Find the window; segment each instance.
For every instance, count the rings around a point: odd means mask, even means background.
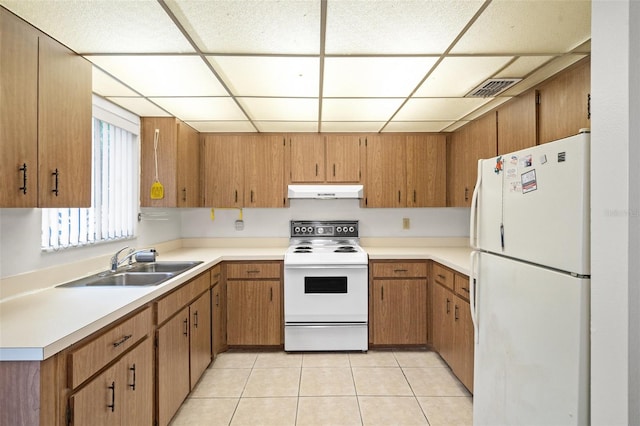
[[[139,154],[137,117],[119,109],[99,98],[94,97],[92,191],[92,206],[88,208],[72,208],[42,209],[42,240],[41,245],[43,250],[53,250],[121,239],[134,238],[136,229],[138,204],[138,162]]]

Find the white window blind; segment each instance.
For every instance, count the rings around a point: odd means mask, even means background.
[[[42,249],[49,250],[80,246],[105,241],[130,238],[134,236],[137,219],[138,195],[138,146],[136,134],[110,123],[94,117],[93,126],[92,206],[88,208],[63,208],[42,210]]]

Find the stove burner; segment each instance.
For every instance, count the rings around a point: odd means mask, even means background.
[[[354,253],[358,251],[354,248],[355,247],[350,246],[341,246],[334,250],[334,252],[339,253]]]

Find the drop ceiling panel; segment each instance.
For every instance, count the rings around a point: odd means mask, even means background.
[[[239,133],[256,132],[256,130],[249,121],[245,120],[246,121],[187,121],[185,122],[199,132],[205,133],[212,132],[222,132]]]
[[[105,73],[94,66],[92,69],[92,78],[93,92],[103,97],[114,96],[139,96],[139,94],[129,88],[111,76]]]
[[[283,98],[244,98],[240,97],[238,100],[252,120],[302,121],[312,121],[317,120],[318,114],[318,103],[317,99]]]
[[[508,54],[513,52],[528,53],[560,53],[568,51],[590,39],[591,2],[587,0],[569,1],[550,1],[546,0],[528,1],[494,0],[453,48],[451,54],[461,53],[474,54],[483,53]]]
[[[339,58],[331,57],[325,59],[324,80],[323,92],[325,97],[406,97],[411,93],[431,68],[436,61],[437,57],[373,57]]]
[[[483,98],[411,98],[407,102],[393,119],[400,121],[451,121],[460,119],[491,100]]]
[[[179,0],[167,2],[172,11],[177,15],[181,22],[192,35],[197,44],[205,53],[282,54],[318,54],[320,45],[320,0],[294,1],[230,0],[222,1],[187,1]]]
[[[2,0],[2,4],[40,29],[78,53],[160,53],[164,52],[185,53],[194,51],[186,39],[164,11],[157,1],[151,0],[125,1],[100,0],[86,1],[71,0],[63,1],[44,1]]]
[[[227,96],[227,92],[211,72],[201,58],[196,56],[173,56],[86,56],[90,61],[145,96]]]
[[[438,65],[434,71],[417,90],[413,97],[462,97],[478,85],[493,75],[510,61],[512,57],[505,56],[503,57],[451,57],[443,59]],[[475,71],[472,73],[468,72],[471,68]]]
[[[318,125],[317,121],[313,122],[309,121],[301,121],[297,122],[293,121],[255,121],[254,123],[260,132],[284,133],[289,132],[302,132],[306,133],[318,131]]]
[[[317,97],[319,88],[319,59],[307,57],[273,57],[220,56],[208,58],[231,92],[237,96],[268,96],[291,97]]]
[[[453,121],[392,121],[384,128],[383,132],[439,132],[445,129],[454,123]]]
[[[438,54],[443,53],[480,7],[483,1],[372,1],[350,0],[329,0],[327,4],[327,24],[325,50],[326,54]]]
[[[323,99],[322,121],[387,121],[402,103],[403,99],[399,98],[386,98],[384,99]]]
[[[385,123],[381,121],[375,122],[360,121],[348,122],[340,122],[326,121],[322,123],[321,131],[325,133],[348,132],[361,132],[376,133],[380,131]]]
[[[538,69],[525,80],[519,83],[501,94],[505,96],[516,96],[533,87],[578,61],[586,57],[586,55],[576,54],[571,54],[555,58]]]
[[[502,104],[513,98],[509,97],[499,97],[490,100],[485,104],[475,110],[462,118],[466,121],[474,120]]]
[[[148,116],[163,117],[170,116],[170,114],[148,100],[141,97],[108,97],[107,99],[129,111],[141,117]]]
[[[202,121],[215,120],[246,120],[247,118],[231,97],[197,97],[193,98],[185,97],[175,97],[159,98],[151,97],[149,99],[175,116],[185,121],[196,120]]]
[[[494,76],[496,78],[523,78],[529,75],[535,70],[554,58],[553,56],[524,56],[516,59],[516,60]]]

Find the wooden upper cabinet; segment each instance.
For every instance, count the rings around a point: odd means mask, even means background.
[[[54,40],[40,36],[39,45],[39,78],[38,135],[39,193],[39,207],[91,207],[92,142],[92,65],[84,58],[75,54]]]
[[[326,177],[327,182],[336,183],[359,183],[361,179],[360,158],[360,138],[356,135],[328,135],[326,138]]]
[[[366,151],[367,174],[365,186],[365,207],[406,207],[406,192],[405,149],[404,138],[399,136],[375,135],[367,138]]]
[[[245,184],[244,207],[256,207],[260,208],[277,207],[284,207],[286,202],[284,172],[284,157],[285,141],[282,136],[267,135],[247,136],[241,137],[244,150],[244,180]]]
[[[419,207],[446,206],[446,136],[431,134],[390,134],[367,137],[366,150],[366,166],[365,203],[367,207]]]
[[[536,94],[534,90],[530,90],[524,94],[517,97],[500,107],[497,111],[497,124],[498,128],[497,133],[497,154],[502,155],[537,145],[537,113]]]
[[[469,207],[476,181],[478,160],[495,157],[497,152],[497,136],[496,113],[492,112],[470,123],[453,133],[449,143],[450,151],[448,161],[450,175],[447,190],[448,206],[457,207]]]
[[[207,134],[203,138],[203,162],[204,204],[208,207],[243,207],[244,182],[243,154],[239,136]]]
[[[407,135],[406,140],[407,190],[406,207],[446,207],[446,135],[423,135]]]
[[[291,172],[290,179],[291,183],[359,183],[361,179],[360,156],[360,139],[358,135],[340,135],[294,134],[287,137],[290,142],[291,161]]]
[[[3,183],[0,187],[0,207],[33,207],[37,205],[37,145],[38,141],[37,128],[38,102],[38,33],[32,28],[0,8],[0,65],[0,82],[1,86],[0,101],[0,174],[3,178]]]
[[[0,74],[1,91],[0,102],[0,147],[2,175],[5,180],[0,191],[0,207],[87,207],[91,206],[92,134],[92,76],[90,63],[54,40],[41,33],[4,9],[0,9],[0,27],[1,31],[0,56],[1,61]]]
[[[238,136],[207,134],[203,138],[204,200],[205,205],[209,207],[283,207],[286,201],[285,194],[284,166],[285,156],[285,140],[282,136],[262,135],[257,136],[249,135]]]
[[[293,135],[289,136],[291,156],[291,183],[316,183],[325,181],[325,137],[317,134],[311,134],[309,135]]]
[[[141,122],[141,182],[140,195],[142,207],[197,207],[201,205],[200,178],[199,137],[196,131],[184,123],[172,117],[142,117]],[[151,199],[151,188],[156,179],[156,154],[157,156],[158,179],[163,188],[165,196],[161,199]],[[157,149],[155,147],[155,137],[156,129],[159,131]]]
[[[539,103],[539,143],[545,143],[577,134],[581,128],[590,128],[589,102],[590,88],[590,58],[585,58],[571,68],[546,82],[538,89]]]

